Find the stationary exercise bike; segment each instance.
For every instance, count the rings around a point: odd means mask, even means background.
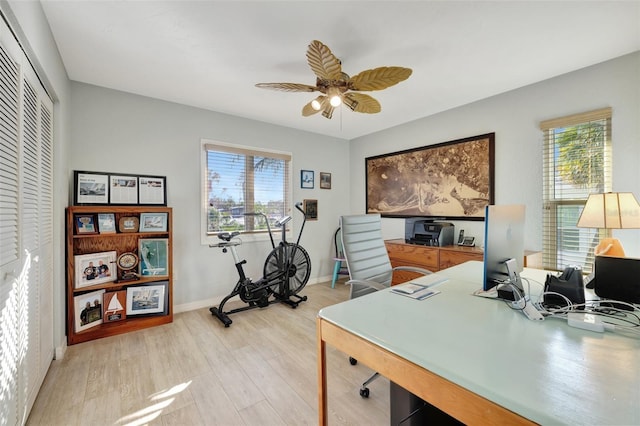
[[[302,213],[304,218],[296,243],[286,242],[286,225],[292,218],[288,215],[276,221],[275,226],[281,228],[282,241],[276,246],[268,219],[264,213],[245,213],[245,216],[261,216],[265,219],[272,247],[272,251],[268,255],[264,264],[263,277],[254,282],[246,276],[242,266],[248,262],[239,258],[235,248],[243,243],[238,237],[239,231],[218,233],[219,243],[208,245],[212,247],[221,248],[223,253],[230,251],[233,257],[239,278],[232,292],[222,300],[218,307],[211,307],[210,312],[215,316],[228,328],[233,322],[228,315],[255,308],[263,308],[273,303],[284,303],[295,309],[299,303],[307,300],[307,296],[297,296],[310,278],[311,264],[309,255],[299,243],[306,220],[306,213],[301,207],[301,203],[296,203],[295,208]],[[224,304],[235,295],[249,305],[224,312]]]

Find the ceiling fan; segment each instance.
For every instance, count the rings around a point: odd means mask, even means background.
[[[322,111],[323,116],[330,119],[335,108],[343,103],[353,111],[356,112],[373,114],[381,111],[380,103],[371,96],[358,92],[365,91],[372,91],[385,89],[409,78],[412,72],[410,68],[396,67],[380,67],[364,71],[352,77],[343,72],[341,66],[341,61],[334,56],[329,48],[320,41],[314,40],[309,44],[306,56],[309,65],[316,76],[316,86],[294,83],[258,83],[255,87],[290,92],[312,92],[317,91],[323,93],[303,107],[302,115],[306,117]]]

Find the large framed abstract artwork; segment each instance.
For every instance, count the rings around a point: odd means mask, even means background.
[[[490,133],[433,145],[366,158],[366,213],[378,213],[386,217],[427,217],[454,220],[484,220],[485,206],[494,203],[494,155],[495,133]]]

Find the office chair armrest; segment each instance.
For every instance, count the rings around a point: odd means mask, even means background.
[[[433,273],[433,272],[423,268],[408,266],[397,266],[393,268],[394,271],[398,270],[403,271],[407,271],[419,273],[423,275],[428,275]]]
[[[350,285],[350,299],[352,299],[382,290],[388,287],[374,281],[360,280],[350,280],[345,283]]]
[[[349,280],[344,284],[347,284],[358,287],[363,288],[370,288],[376,290],[376,291],[385,289],[386,287],[383,285],[379,283],[373,281],[359,280]]]

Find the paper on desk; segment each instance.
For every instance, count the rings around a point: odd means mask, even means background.
[[[448,279],[447,277],[435,273],[426,275],[413,279],[408,283],[415,284],[424,286],[428,287],[432,287],[447,281]]]
[[[397,294],[409,297],[418,300],[422,300],[437,294],[441,292],[432,289],[425,285],[410,283],[406,283],[404,284],[398,285],[391,288],[391,292]]]

